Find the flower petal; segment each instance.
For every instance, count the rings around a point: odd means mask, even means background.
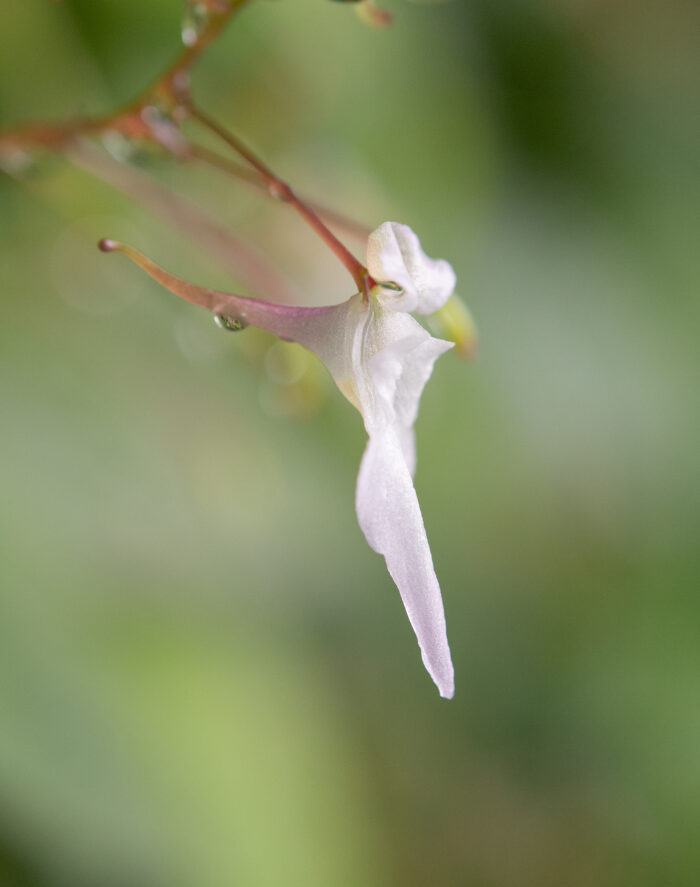
[[[447,638],[441,595],[411,474],[415,463],[412,427],[416,417],[419,398],[437,357],[452,345],[432,337],[412,317],[400,311],[386,310],[384,298],[364,300],[358,293],[342,304],[318,308],[295,308],[198,287],[175,277],[132,248],[108,239],[99,244],[104,251],[121,251],[170,291],[239,325],[253,325],[300,344],[315,352],[328,368],[343,393],[361,411],[370,437],[359,470],[356,498],[358,521],[371,547],[386,558],[387,567],[400,592],[421,649],[423,661],[443,697],[451,698],[454,692],[454,675]]]
[[[453,343],[434,338],[413,318],[406,314],[381,310],[376,313],[373,336],[367,337],[372,353],[365,355],[366,365],[364,372],[368,379],[366,385],[372,396],[364,398],[363,413],[368,434],[386,425],[393,426],[401,442],[405,460],[411,474],[415,472],[415,447],[413,429],[423,388],[430,377],[436,359],[443,353],[453,347]]]
[[[392,282],[403,288],[403,293],[384,292],[382,299],[384,306],[391,310],[430,314],[442,307],[454,290],[456,279],[455,272],[447,261],[426,256],[415,233],[407,226],[394,222],[385,222],[370,235],[367,247],[367,268],[377,283]]]
[[[443,605],[418,501],[397,435],[390,428],[370,436],[362,461],[357,483],[356,506],[359,524],[371,547],[385,557],[387,567],[400,592],[407,614],[416,634],[425,666],[443,697],[452,698],[454,691],[454,673],[447,639]]]

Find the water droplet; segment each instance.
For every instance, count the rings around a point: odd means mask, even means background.
[[[384,289],[389,290],[393,292],[399,293],[403,292],[403,288],[399,285],[394,282],[390,281],[381,281],[383,282],[378,282],[378,286]]]
[[[190,47],[195,46],[201,35],[208,25],[210,16],[210,10],[206,2],[202,2],[202,0],[187,0],[186,10],[182,20],[181,31],[181,37],[184,45]]]
[[[233,332],[243,330],[248,325],[242,319],[220,314],[214,314],[214,322],[222,329]]]

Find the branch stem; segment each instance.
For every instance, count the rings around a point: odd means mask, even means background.
[[[254,247],[239,236],[232,233],[196,206],[133,166],[119,162],[87,140],[78,140],[65,149],[67,158],[82,169],[125,194],[152,214],[168,223],[205,249],[236,279],[245,284],[247,288],[264,297],[274,294],[275,301],[296,305],[299,296]]]
[[[10,148],[40,146],[54,150],[60,150],[77,137],[98,134],[107,128],[123,126],[129,130],[135,126],[140,129],[137,119],[141,111],[160,97],[180,100],[187,90],[187,82],[191,68],[201,54],[219,35],[231,17],[251,0],[225,0],[220,4],[212,0],[205,0],[209,8],[209,19],[207,25],[190,46],[183,47],[161,73],[144,89],[133,98],[113,110],[93,116],[76,118],[54,123],[32,122],[0,131],[0,150],[5,146]]]
[[[222,172],[226,173],[255,188],[270,194],[269,187],[263,177],[255,170],[231,160],[208,148],[195,143],[189,143],[187,156],[200,161]],[[327,206],[300,195],[300,199],[327,223],[345,232],[362,243],[366,242],[371,232],[369,227]]]
[[[270,168],[253,153],[251,149],[236,136],[227,130],[207,114],[190,104],[188,110],[191,116],[214,133],[249,164],[260,176],[266,184],[271,195],[284,202],[289,203],[335,254],[351,275],[361,293],[366,294],[374,283],[367,270],[330,230],[315,211],[297,195],[288,184],[276,176]]]

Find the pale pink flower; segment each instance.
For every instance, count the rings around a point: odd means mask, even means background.
[[[308,348],[324,362],[344,396],[361,412],[369,438],[359,470],[356,493],[356,507],[359,524],[370,546],[384,557],[418,639],[424,664],[443,697],[453,697],[454,679],[441,595],[412,478],[415,467],[414,425],[420,396],[437,358],[453,344],[433,337],[408,313],[431,314],[443,306],[455,287],[455,273],[447,261],[427,258],[413,230],[399,223],[385,222],[370,235],[367,247],[367,269],[376,283],[368,294],[356,294],[342,304],[318,308],[285,306],[198,287],[175,278],[132,249],[112,241],[102,241],[103,250],[120,249],[173,292],[210,310],[231,327],[253,325]]]

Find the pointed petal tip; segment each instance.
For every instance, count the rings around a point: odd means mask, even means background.
[[[445,668],[438,669],[426,667],[438,690],[441,697],[448,700],[454,698],[455,689],[454,672],[451,659]]]
[[[438,687],[440,696],[444,699],[449,700],[453,699],[455,690],[453,681],[447,685],[440,687]]]

